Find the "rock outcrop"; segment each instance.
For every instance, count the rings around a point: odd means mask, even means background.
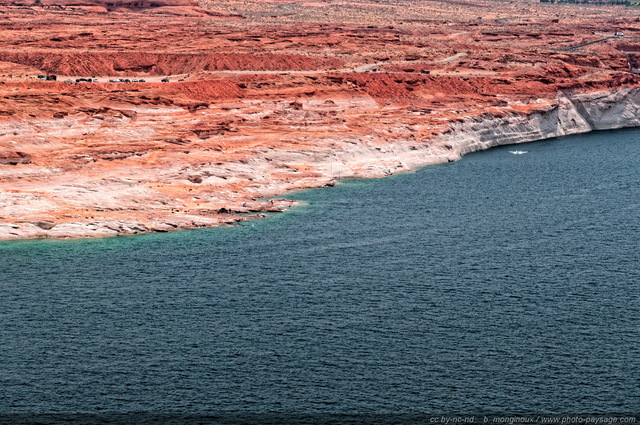
[[[546,109],[523,116],[512,116],[500,118],[480,117],[477,121],[473,119],[460,124],[453,125],[447,135],[436,138],[439,142],[452,146],[450,158],[457,159],[464,154],[497,146],[523,143],[598,130],[608,130],[640,126],[640,87],[600,91],[591,93],[567,92],[558,93],[557,103]]]
[[[22,152],[0,152],[0,165],[11,165],[26,164],[31,162],[31,157],[29,154]]]
[[[288,200],[265,200],[294,190],[330,186],[345,177],[382,177],[432,163],[451,161],[476,150],[589,131],[638,125],[638,62],[640,22],[632,8],[549,4],[518,0],[517,17],[512,4],[487,0],[460,3],[443,1],[339,2],[200,0],[197,6],[190,0],[28,0],[24,2],[0,2],[4,33],[0,45],[0,239],[39,237],[95,237],[221,225],[293,207]]]
[[[296,155],[303,158],[308,165],[323,171],[307,182],[306,187],[320,187],[333,184],[333,179],[343,177],[381,177],[420,166],[457,160],[464,154],[497,146],[522,143],[597,130],[605,130],[636,126],[640,126],[640,87],[632,87],[587,93],[571,92],[559,92],[556,100],[528,114],[516,114],[500,117],[495,117],[484,115],[472,117],[451,126],[429,144],[420,146],[408,145],[406,139],[374,147],[356,143],[330,152],[301,152]],[[71,238],[76,237],[101,237],[157,231],[163,232],[186,227],[203,227],[235,222],[248,218],[236,214],[261,211],[278,212],[294,206],[292,201],[279,199],[266,202],[250,202],[234,208],[222,208],[214,212],[200,210],[198,214],[178,214],[168,219],[154,219],[150,224],[132,220],[116,220],[108,219],[58,223],[54,220],[25,221],[14,223],[0,223],[0,239],[43,237]],[[204,181],[202,177],[187,176],[191,183],[200,184]],[[287,153],[274,153],[271,160],[284,160]],[[284,186],[275,191],[286,191]],[[216,217],[206,217],[212,214]]]

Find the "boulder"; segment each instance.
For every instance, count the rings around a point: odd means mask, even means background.
[[[31,155],[27,154],[23,152],[0,152],[0,165],[9,165],[26,164],[31,162]]]
[[[38,220],[30,223],[44,230],[49,230],[56,226],[56,223],[52,221],[48,220]]]

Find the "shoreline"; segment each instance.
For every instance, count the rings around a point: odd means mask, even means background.
[[[252,199],[235,206],[209,209],[201,215],[179,214],[169,218],[160,218],[155,225],[149,225],[116,212],[111,220],[107,211],[103,220],[87,220],[59,222],[52,220],[18,220],[0,223],[0,240],[43,238],[65,239],[103,237],[167,231],[231,224],[251,218],[259,218],[263,212],[284,211],[295,203],[285,199],[259,200],[268,197],[277,197],[296,190],[332,186],[340,178],[377,178],[414,170],[419,167],[458,160],[465,154],[498,146],[513,145],[599,130],[609,130],[640,126],[640,86],[627,87],[589,92],[559,91],[555,99],[545,99],[530,113],[506,113],[502,116],[488,114],[472,115],[455,124],[448,124],[440,134],[419,143],[415,140],[399,138],[382,144],[360,139],[351,141],[338,150],[322,149],[310,152],[302,150],[271,151],[268,158],[255,157],[238,165],[238,173],[247,173],[276,161],[286,164],[299,159],[313,169],[311,175],[285,185],[270,181],[253,191]]]

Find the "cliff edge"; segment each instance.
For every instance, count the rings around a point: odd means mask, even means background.
[[[133,213],[127,217],[122,216],[123,202],[107,193],[100,194],[100,187],[87,182],[55,186],[54,191],[80,195],[83,201],[82,205],[92,205],[105,214],[99,219],[71,215],[64,220],[37,211],[54,207],[45,198],[34,194],[29,195],[15,193],[15,197],[0,199],[0,210],[18,215],[32,209],[39,218],[6,220],[0,224],[0,239],[11,239],[37,237],[98,237],[216,225],[258,216],[265,211],[281,211],[291,206],[292,202],[284,200],[261,201],[256,197],[280,194],[300,188],[320,187],[334,184],[335,178],[375,178],[413,169],[420,166],[457,160],[464,154],[497,146],[523,143],[591,131],[640,126],[640,86],[583,93],[571,91],[558,92],[556,99],[542,102],[530,113],[522,114],[511,112],[498,116],[483,114],[469,117],[461,122],[450,125],[426,143],[412,138],[397,138],[385,142],[375,141],[375,137],[351,139],[339,146],[329,144],[323,149],[291,149],[273,150],[249,161],[210,164],[200,167],[189,183],[194,188],[204,182],[213,186],[215,191],[225,190],[225,183],[245,174],[290,172],[294,176],[298,171],[289,164],[298,163],[315,171],[295,180],[271,178],[267,181],[252,186],[252,197],[241,195],[248,202],[224,200],[226,207],[213,206],[208,209],[201,207],[196,213],[176,210],[172,216],[163,215],[160,209],[151,220],[138,220]],[[130,180],[111,179],[109,190],[119,190],[121,196],[138,207],[133,209],[153,208],[154,204],[165,204],[172,200],[159,198]],[[29,158],[15,154],[13,165],[24,163],[23,167],[28,167]],[[53,170],[51,178],[55,180],[57,172]]]
[[[381,177],[439,162],[454,161],[466,153],[506,144],[515,144],[589,131],[637,126],[640,79],[640,20],[635,9],[614,5],[541,3],[517,0],[516,4],[484,0],[463,3],[441,1],[417,2],[411,0],[342,2],[199,0],[72,0],[0,1],[4,32],[0,45],[0,239],[98,237],[220,225],[291,208],[293,201],[271,198],[296,190],[334,185],[342,177]]]
[[[458,158],[464,154],[497,146],[523,143],[598,130],[608,130],[640,126],[640,88],[633,87],[585,93],[567,91],[558,93],[557,102],[545,110],[537,111],[524,116],[512,116],[501,118],[479,117],[460,124],[452,125],[450,134],[437,138],[441,142],[452,146],[452,154],[449,158]]]

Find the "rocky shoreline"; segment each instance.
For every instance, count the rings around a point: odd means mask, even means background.
[[[249,173],[273,163],[303,162],[314,172],[310,175],[289,183],[254,185],[251,199],[224,205],[211,203],[211,208],[173,214],[149,221],[126,217],[126,213],[115,212],[111,219],[107,210],[100,219],[72,219],[59,220],[55,217],[17,220],[4,219],[0,224],[0,239],[103,237],[151,232],[162,232],[185,228],[206,227],[233,223],[250,218],[260,217],[265,211],[284,211],[295,203],[284,199],[260,201],[263,196],[282,195],[291,190],[328,186],[333,185],[338,178],[378,178],[427,165],[453,161],[461,158],[464,154],[497,146],[517,144],[597,130],[606,130],[640,126],[640,87],[625,87],[591,92],[571,91],[560,91],[555,99],[544,98],[528,113],[506,112],[498,116],[486,113],[469,117],[449,125],[437,135],[426,141],[400,137],[384,143],[364,138],[354,139],[336,149],[310,151],[306,149],[270,150],[269,155],[257,156],[252,160],[241,161],[236,173]],[[211,184],[211,173],[201,169],[199,175],[189,175],[190,185]],[[145,202],[145,193],[133,194],[141,204]]]

